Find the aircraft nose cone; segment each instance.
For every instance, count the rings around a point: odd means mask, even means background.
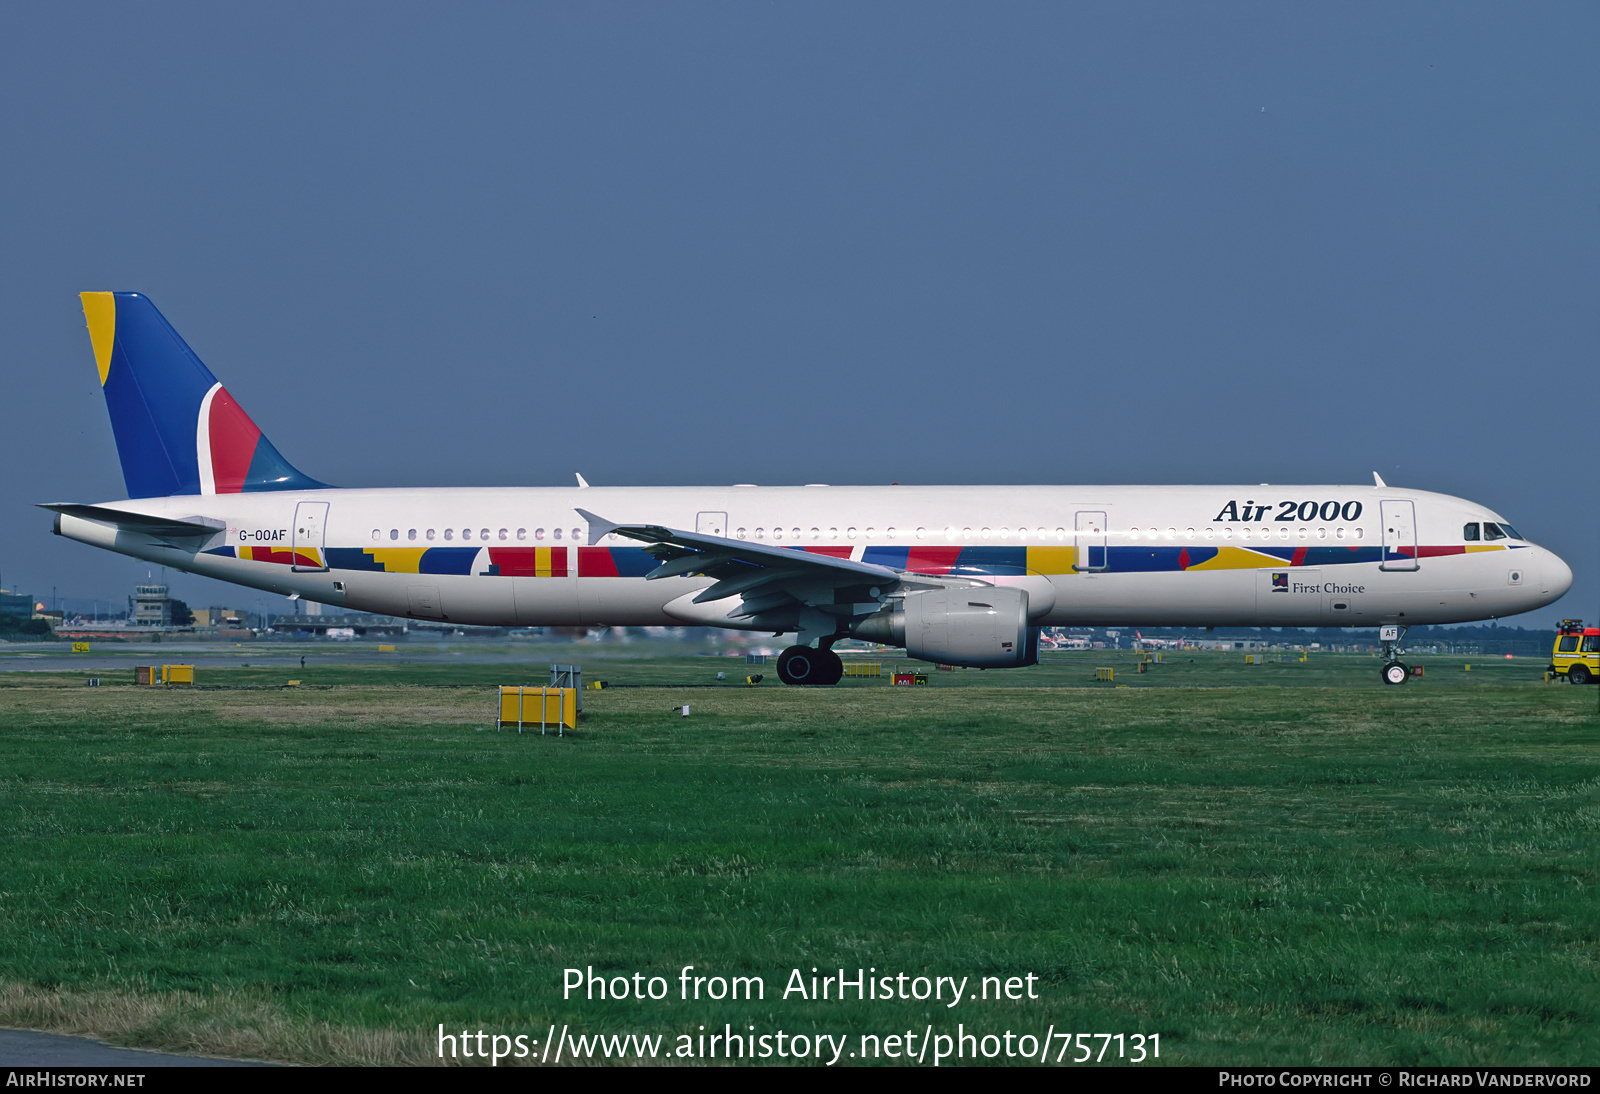
[[[1572,570],[1561,558],[1548,550],[1544,550],[1541,568],[1541,593],[1549,598],[1548,602],[1558,599],[1567,592],[1573,581]]]

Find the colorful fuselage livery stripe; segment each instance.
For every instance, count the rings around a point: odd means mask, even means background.
[[[642,577],[658,564],[642,547],[514,547],[336,548],[325,549],[330,569],[390,573],[530,577],[567,577],[570,572],[570,552],[577,553],[577,577]],[[945,576],[1067,575],[1076,572],[1077,547],[868,546],[855,551],[847,547],[803,548],[816,553],[857,560],[915,574]],[[1321,567],[1378,563],[1384,549],[1372,546],[1326,547],[1184,547],[1108,546],[1105,573],[1152,573],[1197,570]],[[243,546],[211,548],[209,554],[272,564],[321,567],[317,550]],[[1467,553],[1516,549],[1517,544],[1400,548],[1394,553],[1407,557],[1436,558]]]

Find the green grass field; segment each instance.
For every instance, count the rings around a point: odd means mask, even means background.
[[[0,813],[10,838],[0,862],[0,1024],[93,1033],[132,1045],[306,1062],[429,1062],[438,1028],[520,1034],[542,1043],[552,1023],[576,1033],[1159,1034],[1161,1064],[1589,1064],[1600,1056],[1600,719],[1595,690],[1539,683],[1540,663],[1417,658],[1428,671],[1403,689],[1382,688],[1372,657],[1316,655],[1306,664],[1245,666],[1241,655],[1172,654],[1139,675],[1129,655],[1089,655],[1011,673],[935,672],[928,688],[891,688],[879,680],[834,689],[782,689],[769,668],[747,670],[741,660],[673,657],[618,658],[576,649],[548,659],[583,661],[589,678],[638,685],[590,693],[579,733],[566,737],[484,732],[494,716],[493,683],[539,683],[546,664],[311,664],[306,669],[213,668],[195,690],[85,687],[69,660],[46,672],[0,675]],[[792,969],[971,978],[1035,976],[1037,999],[937,1002],[782,998]],[[664,1001],[563,999],[563,969],[661,977],[671,987]],[[680,974],[763,978],[764,1000],[679,1000]],[[760,687],[711,685],[716,672],[767,672]],[[1097,665],[1116,668],[1115,685],[1091,682]]]

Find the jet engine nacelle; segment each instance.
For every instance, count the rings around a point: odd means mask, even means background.
[[[1038,630],[1028,625],[1028,592],[1017,587],[981,587],[930,590],[908,593],[898,603],[859,622],[852,630],[853,637],[904,647],[909,656],[936,663],[979,668],[1019,667],[1037,663]]]

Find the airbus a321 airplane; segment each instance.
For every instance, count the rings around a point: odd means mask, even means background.
[[[1379,626],[1386,641],[1382,678],[1393,685],[1408,679],[1396,644],[1407,626],[1493,619],[1547,606],[1571,586],[1570,567],[1488,509],[1460,498],[1386,486],[1375,473],[1373,486],[616,487],[449,489],[335,489],[292,467],[145,296],[133,293],[90,292],[81,296],[130,500],[52,505],[57,534],[157,564],[347,609],[466,624],[509,626],[707,626],[799,636],[778,660],[778,675],[786,684],[833,684],[843,673],[832,643],[847,636],[903,648],[914,659],[996,669],[1035,664],[1041,626]]]

